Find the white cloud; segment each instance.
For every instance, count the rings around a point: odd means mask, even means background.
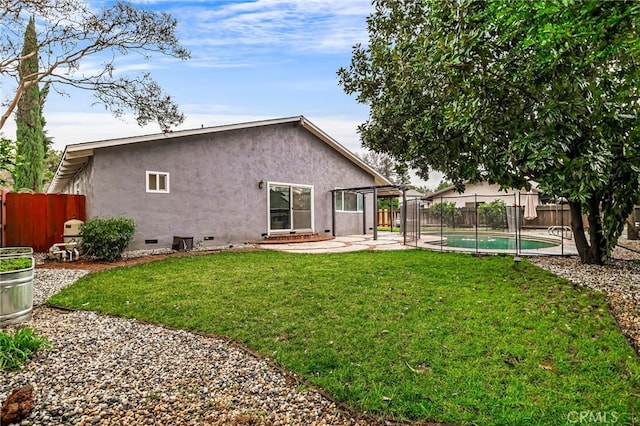
[[[367,35],[365,18],[373,11],[369,0],[262,0],[223,2],[214,1],[134,0],[133,3],[142,7],[166,11],[179,21],[178,30],[181,43],[192,51],[192,61],[185,62],[187,66],[202,67],[245,67],[274,52],[284,55],[291,53],[333,54],[347,52],[358,42],[366,42]],[[90,0],[92,7],[101,7],[109,2],[105,0]]]
[[[280,51],[285,55],[289,49],[297,52],[332,53],[350,50],[354,43],[366,41],[366,31],[365,18],[371,10],[370,2],[363,0],[354,0],[347,2],[340,0],[317,1],[269,0],[259,0],[250,2],[239,2],[213,6],[197,3],[169,10],[179,20],[183,43],[192,49],[196,57],[201,50],[216,49],[228,49],[240,53],[257,48]]]

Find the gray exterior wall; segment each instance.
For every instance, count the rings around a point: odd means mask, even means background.
[[[69,186],[65,192],[71,194],[81,194],[85,195],[85,201],[87,217],[88,219],[90,213],[93,200],[95,194],[92,190],[93,186],[93,157],[91,157],[88,162],[72,179]]]
[[[72,192],[74,181],[87,197],[87,218],[121,216],[134,219],[137,227],[135,240],[128,249],[145,249],[171,246],[174,236],[193,236],[195,246],[212,247],[261,240],[268,231],[269,215],[268,209],[268,182],[313,186],[314,218],[314,231],[320,235],[332,235],[332,189],[375,185],[373,177],[302,127],[291,124],[280,124],[179,138],[96,149],[92,160],[73,180],[64,192]],[[363,213],[336,213],[336,235],[362,234]],[[168,172],[170,193],[146,193],[146,171]],[[373,197],[366,198],[367,230],[372,226]],[[145,240],[158,240],[158,244],[145,244]],[[264,188],[259,188],[259,181],[264,181]],[[215,237],[206,242],[204,237]]]

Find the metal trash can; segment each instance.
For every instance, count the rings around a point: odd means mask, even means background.
[[[34,261],[32,248],[17,247],[13,248],[0,248],[0,326],[18,323],[29,320],[31,317],[33,305],[33,293]]]

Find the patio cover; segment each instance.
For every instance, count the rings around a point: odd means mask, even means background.
[[[376,203],[378,198],[389,198],[402,197],[404,204],[408,196],[407,192],[411,189],[401,185],[379,185],[377,186],[371,186],[348,188],[342,188],[331,190],[332,194],[332,227],[333,236],[335,236],[336,218],[335,196],[333,196],[337,191],[344,191],[363,194],[373,193]],[[377,210],[375,207],[372,212],[373,222],[373,239],[377,240],[378,234],[377,236],[378,217]],[[363,206],[363,235],[366,234],[366,203]],[[404,212],[402,220],[403,224],[402,228],[405,234],[404,236],[406,241],[406,238],[406,211]],[[419,198],[423,195],[421,193],[419,197],[411,197],[414,198]]]

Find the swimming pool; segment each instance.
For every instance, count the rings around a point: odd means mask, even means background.
[[[477,249],[502,250],[516,250],[518,247],[516,238],[513,236],[478,235]],[[444,246],[452,247],[476,249],[476,237],[473,235],[448,235],[443,242]],[[559,244],[555,242],[533,239],[526,237],[521,237],[519,249],[524,250],[532,250],[554,247]]]

